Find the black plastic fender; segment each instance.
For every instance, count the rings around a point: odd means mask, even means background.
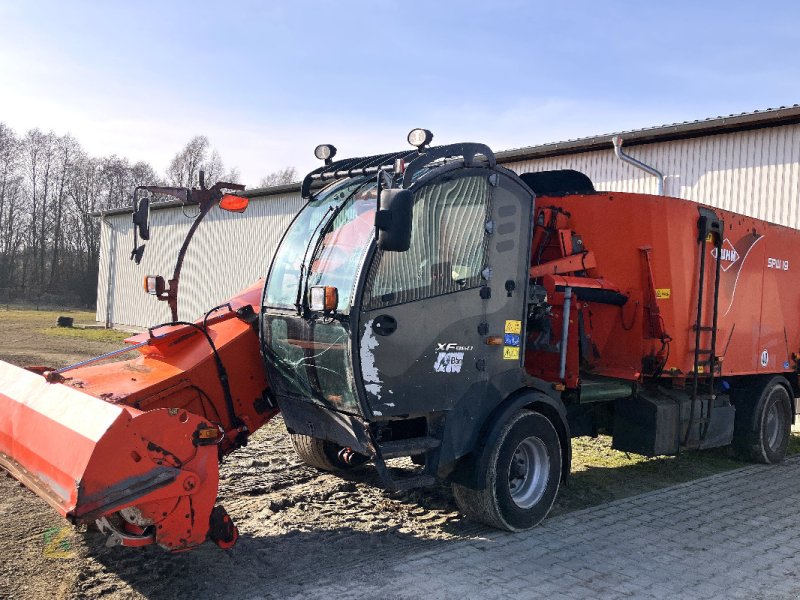
[[[498,438],[505,423],[517,412],[522,409],[529,409],[544,415],[551,421],[559,435],[562,451],[562,481],[566,482],[571,468],[571,450],[570,433],[566,410],[562,401],[540,391],[525,388],[512,394],[491,413],[484,423],[478,444],[472,452],[461,459],[447,479],[477,490],[482,485],[476,475],[488,468],[489,453],[484,450],[492,447]]]

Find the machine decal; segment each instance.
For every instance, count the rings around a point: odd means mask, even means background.
[[[439,352],[434,364],[434,371],[442,373],[460,373],[464,357],[464,352]]]
[[[365,333],[362,339],[360,351],[360,356],[362,375],[366,391],[374,395],[379,399],[381,398],[382,384],[375,362],[373,351],[378,345],[378,341],[372,328],[373,319],[365,324]]]
[[[505,346],[503,353],[503,360],[518,360],[520,355],[520,347]]]
[[[720,261],[722,270],[726,271],[738,261],[741,256],[729,239],[725,238],[722,245]],[[712,257],[716,259],[717,257],[717,248],[712,248],[711,253]]]
[[[507,333],[504,336],[504,345],[509,346],[519,347],[521,339],[520,335]]]
[[[769,360],[769,354],[767,349],[766,349],[762,351],[760,358],[760,365],[765,368],[768,364]]]
[[[465,352],[472,351],[474,348],[474,346],[466,346],[455,343],[436,343],[436,352],[454,352],[452,351]]]
[[[671,296],[671,288],[656,288],[655,293],[656,291],[656,298],[659,299],[669,299]]]
[[[504,333],[513,334],[521,334],[521,320],[505,320],[505,328]]]
[[[720,294],[722,298],[729,298],[729,303],[722,316],[726,316],[732,308],[738,282],[741,271],[750,253],[758,242],[765,237],[754,232],[747,234],[737,241],[734,247],[734,250],[737,256],[736,267],[731,269],[734,264],[733,262],[729,263],[728,268],[723,261],[720,268],[724,273],[720,281]],[[723,248],[722,260],[724,261],[725,255],[725,249]],[[716,257],[716,254],[715,249],[711,253]],[[728,242],[727,237],[723,243]]]
[[[787,260],[777,258],[773,258],[769,257],[767,263],[768,268],[779,270],[788,271],[789,269],[789,261]]]

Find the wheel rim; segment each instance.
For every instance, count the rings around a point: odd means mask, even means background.
[[[770,405],[767,411],[765,427],[766,431],[766,438],[769,449],[774,451],[780,444],[782,424],[780,405],[780,401],[773,401]]]
[[[522,509],[530,508],[539,502],[545,492],[549,477],[550,457],[544,442],[536,437],[528,437],[521,442],[514,451],[509,469],[508,483],[510,496],[515,504]]]

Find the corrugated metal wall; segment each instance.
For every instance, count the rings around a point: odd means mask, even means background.
[[[626,153],[666,174],[665,195],[693,200],[784,225],[800,228],[800,217],[798,213],[798,186],[800,182],[800,124],[770,128],[622,148]],[[656,178],[616,158],[611,149],[516,162],[503,165],[519,173],[568,168],[583,172],[591,178],[598,190],[650,193],[656,192]]]
[[[800,124],[627,147],[626,152],[666,174],[665,194],[693,200],[800,229],[800,216],[797,205],[800,181]],[[302,204],[299,194],[290,193],[254,199],[246,213],[237,215],[215,211],[209,214],[195,236],[184,264],[179,300],[180,318],[192,320],[254,281],[264,276],[283,231]],[[107,216],[102,226],[97,315],[99,322],[143,326],[167,321],[170,315],[166,304],[144,294],[141,285],[144,274],[162,274],[167,280],[171,275],[179,246],[192,221],[178,209],[165,209],[151,212],[152,233],[141,265],[137,267],[128,258],[134,241],[130,215]],[[611,149],[508,163],[504,165],[518,172],[571,168],[588,174],[598,190],[656,193],[655,178],[617,159]]]
[[[194,235],[183,265],[179,298],[179,315],[181,319],[192,320],[265,275],[270,261],[284,231],[303,203],[297,193],[253,199],[245,214],[234,214],[212,209]],[[142,286],[143,277],[148,274],[161,274],[167,281],[172,275],[178,251],[197,210],[189,206],[185,212],[179,207],[151,211],[151,237],[139,266],[128,258],[133,246],[133,231],[130,213],[104,217],[101,227],[101,243],[98,285],[97,320],[116,325],[148,326],[170,320],[168,305],[144,293]]]

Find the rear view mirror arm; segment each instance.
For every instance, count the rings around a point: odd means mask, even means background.
[[[169,287],[163,295],[157,297],[161,300],[166,300],[170,308],[172,322],[178,320],[178,293],[180,276],[184,259],[190,243],[199,225],[213,206],[219,202],[223,196],[223,189],[238,191],[245,190],[245,185],[226,182],[218,182],[210,188],[205,188],[203,176],[201,178],[201,189],[196,189],[162,186],[138,186],[134,192],[134,214],[138,210],[137,197],[139,190],[147,191],[153,194],[162,194],[174,197],[186,204],[195,204],[199,206],[199,212],[186,235],[178,254],[172,278],[168,281]],[[138,247],[137,226],[134,226],[134,248],[131,257],[139,264],[145,246]]]

